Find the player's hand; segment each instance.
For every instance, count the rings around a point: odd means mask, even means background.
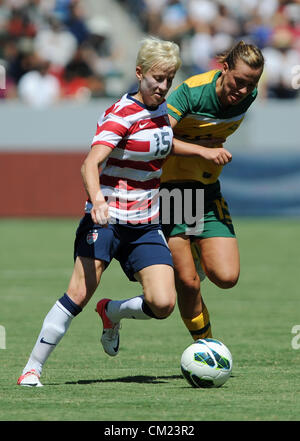
[[[104,201],[98,201],[93,204],[93,207],[91,211],[91,216],[94,223],[99,224],[105,226],[107,226],[108,223],[110,218],[109,212],[109,208],[108,204]]]
[[[203,150],[202,156],[206,159],[211,161],[217,165],[223,166],[224,165],[228,164],[232,159],[232,154],[227,150],[222,147],[220,148],[207,148]]]

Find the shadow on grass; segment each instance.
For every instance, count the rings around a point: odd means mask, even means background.
[[[108,379],[102,379],[82,380],[66,382],[65,384],[79,384],[81,385],[97,383],[111,383],[109,382],[115,383],[119,382],[124,383],[144,383],[148,384],[150,383],[154,384],[165,383],[169,380],[180,379],[184,378],[180,375],[162,376],[145,376],[139,375],[141,376],[130,376],[118,378]]]

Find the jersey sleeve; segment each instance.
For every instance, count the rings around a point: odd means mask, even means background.
[[[95,135],[92,141],[92,147],[100,144],[108,146],[114,149],[118,144],[126,135],[130,126],[130,124],[123,118],[116,115],[112,112],[108,113],[105,113],[98,121]]]
[[[168,114],[175,118],[179,122],[188,112],[190,108],[190,103],[191,101],[189,92],[189,88],[187,84],[183,82],[183,83],[178,86],[170,95],[167,99]]]

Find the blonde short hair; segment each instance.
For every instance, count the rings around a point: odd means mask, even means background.
[[[250,67],[254,69],[264,68],[264,58],[262,53],[258,47],[252,44],[248,44],[243,41],[240,41],[228,51],[223,54],[221,54],[218,58],[219,63],[224,64],[222,63],[227,62],[229,69],[234,69],[238,60],[242,60],[245,63]]]
[[[155,37],[149,37],[142,40],[140,48],[138,54],[137,53],[136,65],[141,67],[143,74],[153,67],[160,67],[165,68],[174,67],[177,71],[181,65],[180,52],[179,46],[174,42],[162,40]]]

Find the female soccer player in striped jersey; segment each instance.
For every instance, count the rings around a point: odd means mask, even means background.
[[[135,94],[126,94],[100,117],[90,151],[82,165],[82,176],[88,196],[84,216],[77,230],[74,249],[75,264],[67,291],[55,304],[46,316],[36,343],[17,383],[23,386],[41,386],[40,377],[44,363],[66,332],[72,320],[88,302],[97,288],[103,273],[113,258],[118,259],[128,279],[140,281],[144,294],[127,300],[119,301],[99,300],[96,309],[103,322],[101,341],[105,351],[112,356],[119,352],[119,323],[122,318],[146,319],[167,317],[173,310],[176,298],[172,257],[159,223],[159,189],[162,161],[171,152],[173,135],[168,117],[165,97],[181,64],[178,45],[150,37],[143,42],[137,57],[136,74],[140,87]],[[99,166],[101,171],[99,180]]]
[[[264,68],[264,60],[260,50],[255,46],[241,41],[220,58],[221,68],[188,78],[171,93],[167,100],[170,121],[174,131],[174,150],[187,144],[195,149],[195,158],[169,156],[164,165],[161,179],[162,187],[171,191],[175,189],[196,191],[200,189],[204,191],[204,215],[200,231],[190,234],[186,223],[166,225],[164,229],[173,256],[178,304],[183,321],[194,339],[212,337],[209,314],[203,301],[200,289],[200,280],[194,260],[199,268],[199,257],[207,277],[219,287],[224,289],[233,287],[238,282],[240,267],[238,245],[227,203],[221,195],[219,177],[223,166],[231,161],[232,155],[222,144],[239,126],[243,120],[246,112],[257,96],[257,85]],[[214,145],[210,144],[215,139]]]

